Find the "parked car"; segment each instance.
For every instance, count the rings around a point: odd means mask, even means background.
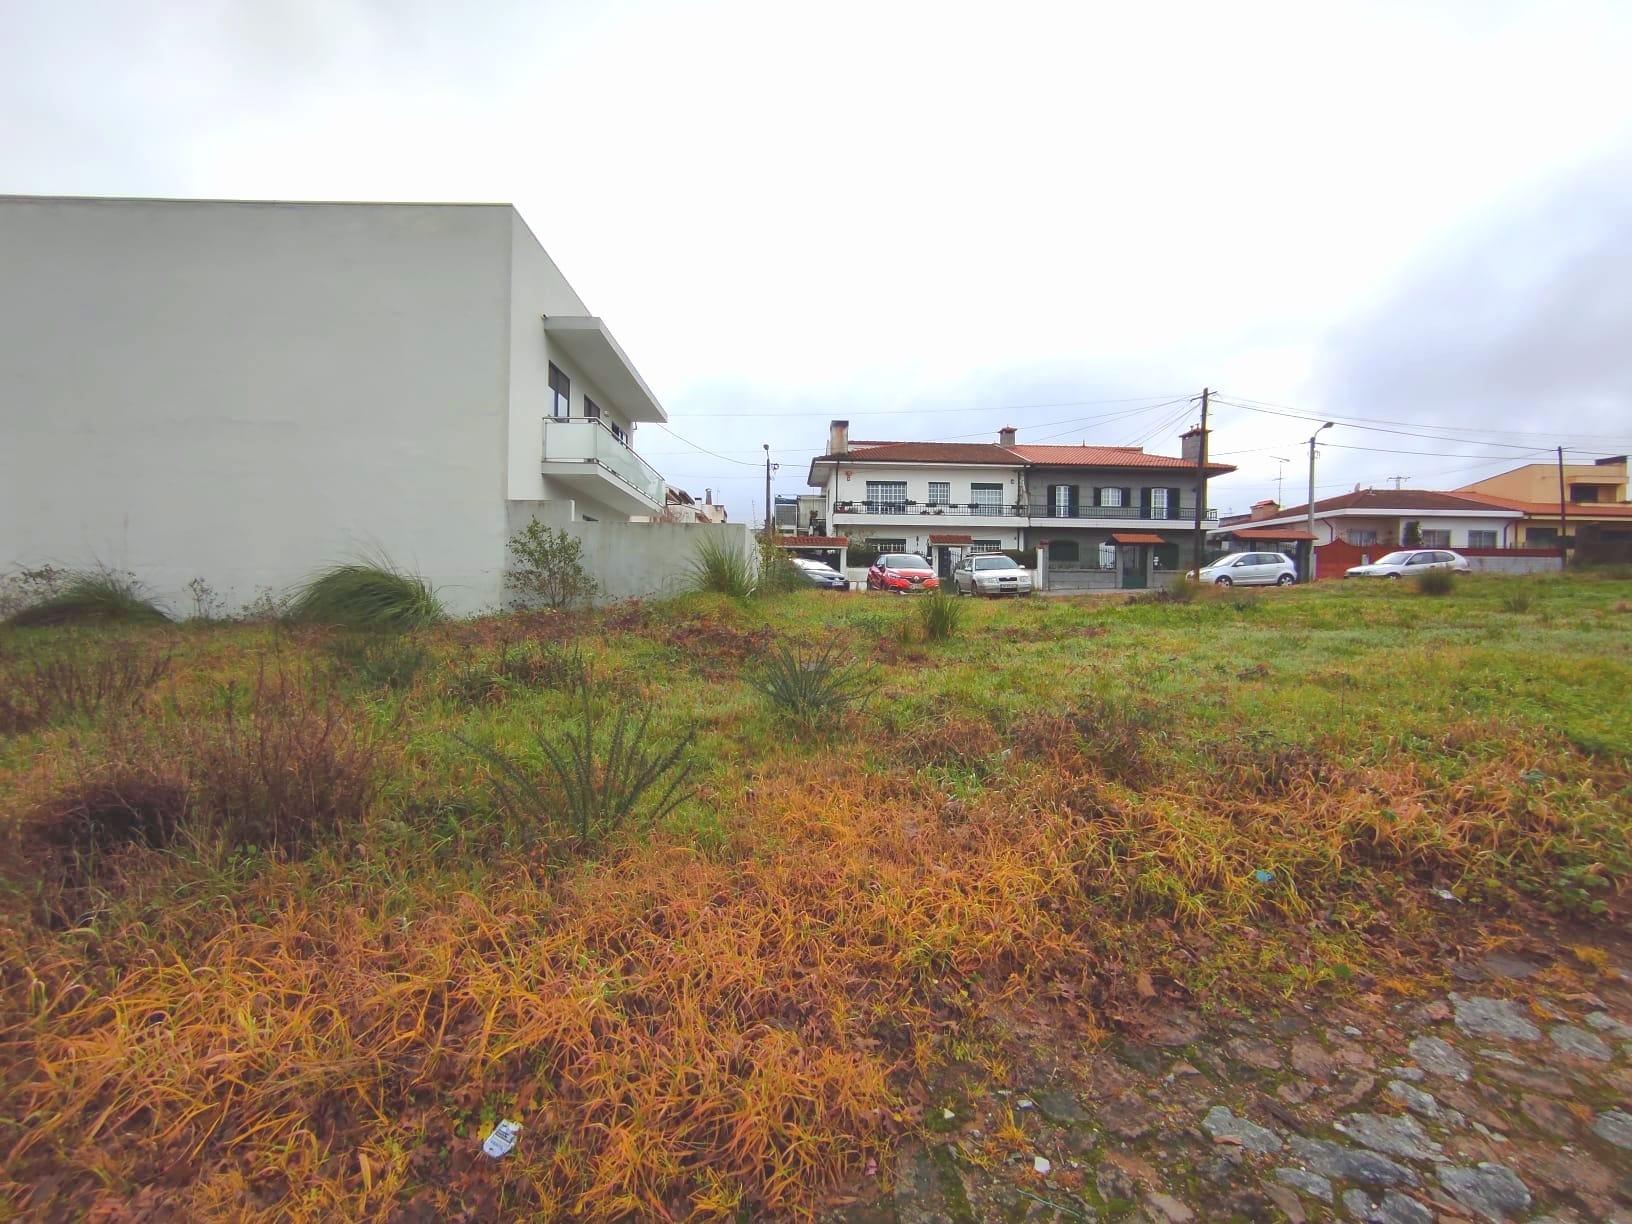
[[[1450,550],[1407,549],[1388,553],[1373,563],[1352,567],[1345,571],[1345,578],[1384,578],[1397,580],[1404,576],[1412,576],[1434,570],[1445,570],[1464,573],[1472,568],[1466,558]]]
[[[955,593],[962,595],[1030,595],[1033,589],[1031,573],[1005,554],[977,554],[964,557],[952,574]]]
[[[869,568],[866,581],[868,589],[906,593],[939,589],[939,583],[931,567],[923,557],[915,554],[884,554]]]
[[[1213,583],[1221,586],[1270,584],[1284,586],[1297,581],[1296,565],[1286,555],[1278,552],[1228,553],[1202,568],[1199,575],[1200,581]]]
[[[826,564],[812,559],[795,557],[791,561],[805,581],[814,586],[825,589],[849,590],[849,580],[835,568]]]

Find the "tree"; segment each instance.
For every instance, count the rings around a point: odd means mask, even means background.
[[[1402,527],[1401,545],[1408,548],[1422,546],[1422,535],[1420,522],[1413,520],[1404,523]]]
[[[505,585],[512,594],[512,607],[523,608],[543,605],[553,609],[565,608],[577,602],[591,600],[599,591],[599,584],[583,565],[583,543],[563,530],[550,528],[533,519],[527,526],[514,534],[506,544],[511,563],[505,575]]]

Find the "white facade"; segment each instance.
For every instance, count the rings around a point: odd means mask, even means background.
[[[317,204],[0,197],[0,499],[0,565],[108,566],[130,571],[177,607],[187,582],[200,577],[235,607],[266,591],[283,592],[322,565],[377,551],[429,578],[456,612],[499,605],[509,502],[550,502],[580,517],[625,521],[648,506],[652,471],[611,435],[613,424],[632,442],[637,421],[664,420],[661,406],[510,205]],[[552,424],[551,361],[570,379],[572,423]],[[601,425],[583,420],[586,394],[601,408]]]

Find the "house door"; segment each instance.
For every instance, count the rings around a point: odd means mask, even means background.
[[[1148,545],[1121,545],[1119,549],[1121,576],[1120,589],[1144,589],[1148,586],[1147,573],[1147,557]]]
[[[934,547],[934,568],[939,579],[944,580],[950,580],[955,563],[953,547],[940,545]]]

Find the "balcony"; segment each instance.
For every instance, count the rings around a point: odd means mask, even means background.
[[[600,420],[579,418],[544,418],[542,475],[567,483],[585,498],[631,516],[659,513],[665,505],[666,486],[663,477],[609,430]]]
[[[959,517],[1002,518],[1026,518],[1028,511],[1025,504],[1006,505],[1002,503],[944,503],[926,504],[913,501],[841,501],[835,504],[835,519],[846,515],[908,517],[941,515]]]
[[[1078,506],[1073,513],[1059,513],[1057,506],[1040,502],[1030,505],[1030,517],[1035,521],[1053,524],[1098,520],[1119,523],[1134,521],[1143,523],[1168,522],[1178,524],[1194,524],[1195,506],[1182,504],[1163,508],[1148,508],[1137,505],[1125,506]],[[1219,514],[1216,508],[1203,511],[1203,523],[1216,523]]]
[[[958,519],[1024,520],[1048,525],[1071,524],[1081,525],[1167,522],[1175,525],[1194,524],[1195,506],[1178,505],[1174,507],[1149,509],[1138,506],[1079,506],[1074,513],[1061,514],[1049,503],[941,503],[929,504],[910,501],[840,501],[835,504],[833,519],[879,517],[902,519],[943,516]],[[1217,523],[1218,511],[1212,508],[1203,513],[1203,523]]]

